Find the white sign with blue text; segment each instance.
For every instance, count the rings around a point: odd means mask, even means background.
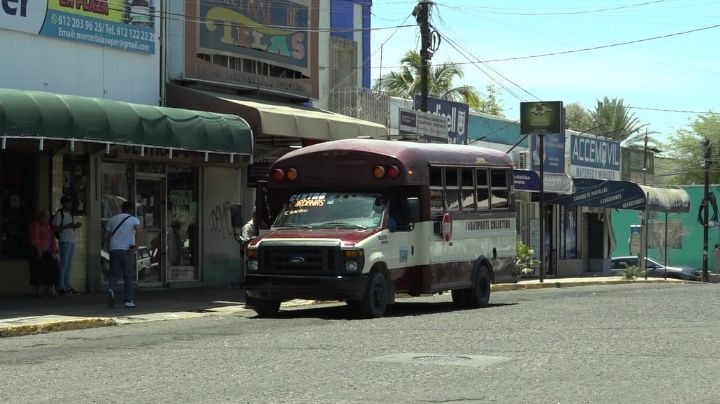
[[[577,135],[573,134],[570,138],[570,175],[574,178],[586,178],[610,180],[620,180],[620,168],[621,150],[619,142],[607,139],[603,139],[590,136]]]

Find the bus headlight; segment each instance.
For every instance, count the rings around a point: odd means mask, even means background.
[[[258,248],[246,248],[246,257],[247,259],[246,264],[246,268],[248,272],[257,272],[259,267],[258,256]]]
[[[362,249],[354,249],[350,250],[343,250],[342,255],[344,263],[344,268],[345,272],[354,273],[358,273],[362,271],[364,263],[364,253]]]

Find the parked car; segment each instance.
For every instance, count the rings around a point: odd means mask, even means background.
[[[694,268],[683,266],[669,266],[665,267],[663,264],[652,258],[646,257],[647,277],[664,277],[667,269],[667,277],[670,278],[686,280],[701,280],[701,271]],[[624,256],[620,257],[615,257],[611,258],[611,272],[616,275],[626,268],[633,266],[640,268],[640,263],[637,256]]]

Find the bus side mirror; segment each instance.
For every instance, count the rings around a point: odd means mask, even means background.
[[[420,222],[420,209],[419,198],[415,197],[408,197],[407,202],[409,218],[409,222],[413,224]]]
[[[242,228],[245,222],[243,217],[242,210],[242,204],[238,203],[231,208],[231,224],[234,229]]]

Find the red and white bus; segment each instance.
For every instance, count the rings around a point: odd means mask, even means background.
[[[517,229],[513,198],[511,159],[504,153],[482,147],[361,139],[329,141],[285,154],[271,166],[267,186],[267,208],[272,225],[266,233],[251,240],[246,249],[245,288],[254,309],[260,316],[270,316],[278,312],[281,301],[293,298],[343,300],[364,317],[382,317],[388,304],[394,303],[396,292],[414,296],[451,290],[453,300],[458,307],[480,307],[488,304],[492,283],[518,280],[514,264]]]

